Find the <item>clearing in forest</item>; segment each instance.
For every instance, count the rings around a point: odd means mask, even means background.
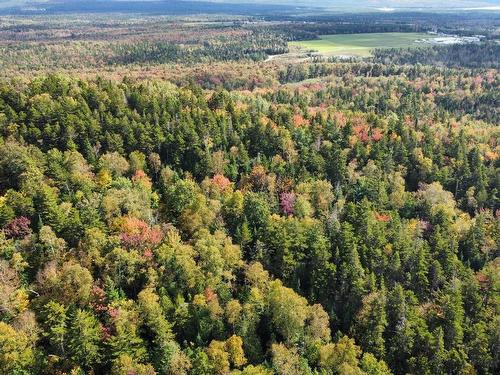
[[[424,46],[429,44],[418,43],[417,40],[428,39],[431,35],[424,33],[397,33],[375,33],[353,34],[344,34],[326,35],[320,36],[320,39],[314,40],[290,42],[290,46],[303,50],[314,51],[326,56],[354,56],[365,57],[370,56],[371,50],[378,48],[400,48]]]

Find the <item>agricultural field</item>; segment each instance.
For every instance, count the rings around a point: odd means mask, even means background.
[[[429,34],[423,33],[396,33],[374,33],[352,34],[322,35],[318,40],[299,41],[291,42],[289,46],[317,52],[323,55],[330,56],[349,56],[366,57],[370,56],[373,49],[382,48],[402,48],[423,46],[415,42],[420,39],[429,38]]]

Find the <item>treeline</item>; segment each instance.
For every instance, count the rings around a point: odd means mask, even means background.
[[[223,374],[458,374],[462,373],[495,374],[499,371],[498,262],[499,251],[498,134],[497,124],[457,118],[444,111],[441,117],[427,116],[424,94],[391,95],[388,100],[412,103],[397,110],[359,110],[355,99],[350,108],[340,86],[327,87],[330,105],[321,108],[321,90],[314,86],[250,94],[205,91],[194,85],[179,88],[161,81],[147,82],[88,80],[52,75],[28,81],[3,82],[0,86],[0,275],[0,367],[4,373]],[[372,92],[369,79],[364,79],[365,92]]]
[[[69,69],[73,70],[97,68],[103,68],[120,65],[154,65],[170,63],[181,63],[185,64],[200,63],[208,63],[218,61],[238,61],[242,60],[259,61],[265,60],[270,55],[283,54],[288,52],[288,47],[286,39],[273,33],[255,31],[250,33],[219,35],[208,38],[202,44],[192,43],[184,44],[180,42],[156,40],[122,41],[77,42],[49,43],[16,43],[0,46],[0,67],[6,70],[25,71],[36,71],[48,69]]]
[[[378,49],[373,52],[375,61],[382,63],[403,64],[416,64],[437,65],[451,67],[482,68],[498,69],[500,66],[500,44],[493,42],[486,42],[488,43],[459,44],[443,46],[434,46],[426,48],[394,49]]]
[[[295,35],[299,38],[309,36],[339,33],[393,32],[423,32],[432,30],[444,33],[469,36],[479,34],[484,35],[489,39],[497,39],[498,18],[495,12],[478,11],[456,12],[417,12],[407,11],[402,12],[342,13],[333,14],[326,12],[320,12],[316,14],[278,15],[265,17],[275,22],[281,22],[284,29],[290,31],[290,35]]]
[[[310,40],[317,39],[322,35],[341,34],[375,33],[394,32],[422,32],[430,30],[430,28],[421,26],[417,24],[391,23],[359,22],[346,22],[340,20],[336,22],[314,22],[310,21],[298,23],[285,23],[269,28],[278,34],[282,34],[290,41]]]
[[[157,64],[175,62],[191,63],[195,62],[226,61],[236,61],[246,59],[256,61],[265,60],[268,55],[284,54],[288,52],[288,47],[287,43],[284,39],[272,34],[266,33],[255,33],[247,35],[234,38],[226,37],[219,38],[212,41],[206,41],[200,46],[182,46],[170,42],[152,41],[147,41],[131,44],[120,44],[115,47],[115,56],[108,60],[106,64]]]

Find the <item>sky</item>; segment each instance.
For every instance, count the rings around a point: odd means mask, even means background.
[[[445,7],[450,8],[473,8],[484,7],[491,8],[491,7],[500,9],[500,0],[447,0],[443,1],[437,0],[359,0],[355,1],[349,0],[209,0],[207,1],[230,3],[257,3],[299,5],[309,5],[329,7],[333,8],[338,7],[352,7],[354,3],[356,7],[363,8],[377,8],[381,10],[391,10],[391,8],[441,8]],[[0,7],[26,5],[30,0],[0,0]],[[40,3],[52,0],[31,0]],[[134,0],[137,1],[151,1],[149,0]]]

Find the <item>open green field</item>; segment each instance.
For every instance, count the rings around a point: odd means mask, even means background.
[[[326,35],[322,36],[317,40],[290,42],[290,46],[298,47],[301,49],[312,50],[328,56],[358,56],[363,57],[370,56],[370,50],[377,48],[400,48],[421,46],[424,45],[415,43],[416,40],[429,38],[429,35],[424,33],[366,33],[364,34],[346,34]]]

